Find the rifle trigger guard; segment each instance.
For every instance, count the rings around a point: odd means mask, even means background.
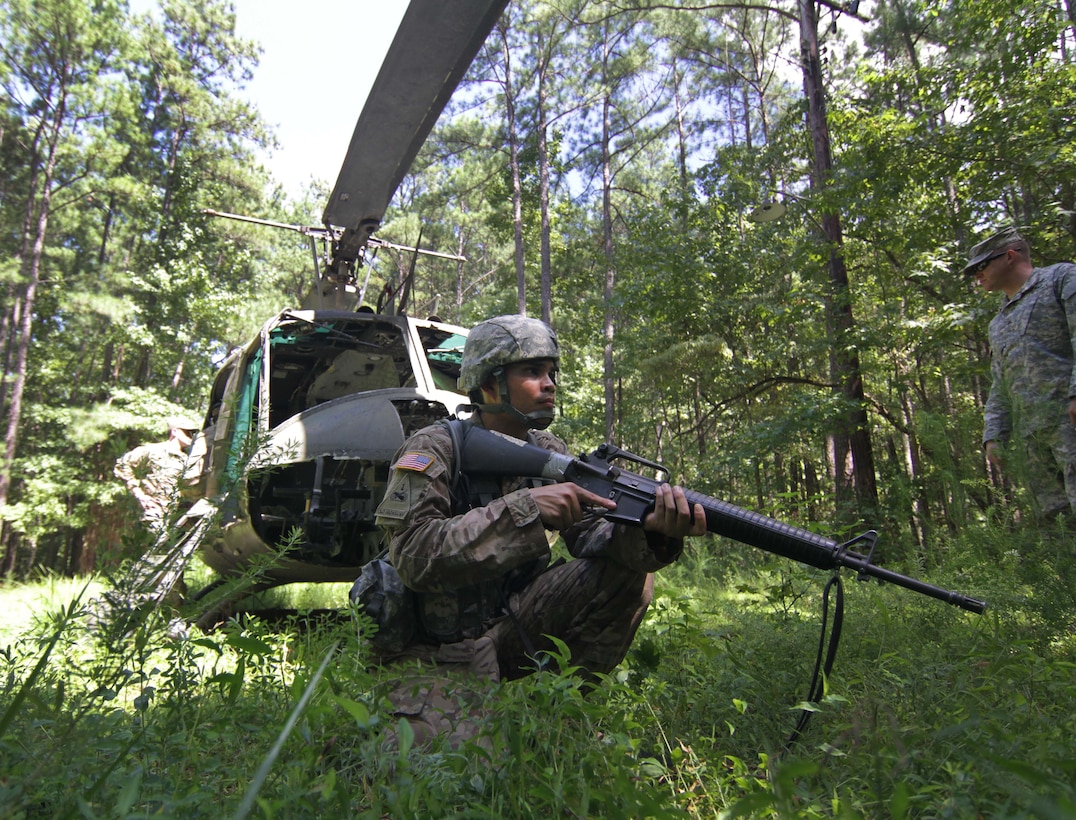
[[[874,530],[869,530],[836,547],[834,554],[839,566],[843,564],[841,559],[845,553],[849,552],[851,547],[860,543],[866,544],[869,548],[865,559],[861,565],[857,577],[857,581],[865,581],[870,578],[865,569],[871,565],[874,551],[878,541],[878,533]]]

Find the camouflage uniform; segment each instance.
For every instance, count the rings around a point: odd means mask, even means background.
[[[390,534],[390,559],[407,586],[415,592],[423,635],[402,656],[434,663],[441,669],[461,668],[493,680],[517,678],[535,671],[535,661],[527,655],[553,649],[550,633],[566,643],[573,663],[592,673],[611,671],[624,657],[653,595],[653,572],[678,558],[683,543],[590,516],[561,534],[575,559],[547,568],[552,534],[545,530],[524,478],[506,478],[491,501],[455,516],[451,494],[454,460],[451,436],[443,425],[432,425],[413,435],[398,454],[376,522]],[[445,721],[444,693],[422,681],[399,688],[392,697],[399,713],[413,717],[433,735]],[[531,430],[529,443],[565,454],[567,445],[548,432]],[[506,587],[511,613],[506,613],[500,591]]]
[[[177,485],[188,464],[188,457],[181,444],[173,438],[165,441],[145,444],[135,448],[117,460],[113,473],[123,481],[138,501],[143,511],[142,518],[155,532],[164,525],[169,506],[176,492]]]
[[[1076,511],[1076,434],[1067,412],[1070,397],[1076,396],[1076,373],[1074,369],[1074,331],[1076,327],[1076,265],[1065,263],[1035,269],[1023,287],[1012,298],[1006,298],[989,327],[993,381],[985,409],[983,441],[1021,441],[1027,453],[1027,484],[1034,494],[1040,516],[1051,517],[1066,510]]]

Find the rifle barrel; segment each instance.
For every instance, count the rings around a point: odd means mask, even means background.
[[[926,595],[971,612],[980,613],[986,609],[986,602],[935,586],[875,565],[868,557],[846,549],[837,542],[806,530],[697,492],[686,490],[685,495],[689,503],[701,505],[705,511],[708,531],[822,569],[834,569],[840,566],[856,569],[862,575],[868,575]]]

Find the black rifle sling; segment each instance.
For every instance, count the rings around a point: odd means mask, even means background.
[[[452,474],[449,483],[453,514],[457,514],[470,509],[470,503],[469,492],[464,485],[467,483],[461,468],[464,435],[463,426],[465,422],[460,419],[452,418],[442,422],[448,431],[452,442],[453,458]]]
[[[838,569],[832,576],[824,588],[822,603],[823,608],[820,638],[818,652],[807,699],[808,704],[817,703],[824,695],[826,679],[830,676],[835,659],[843,623],[843,610],[844,606],[843,585]],[[810,707],[803,709],[794,729],[784,746],[783,751],[787,752],[805,730],[813,711]],[[829,607],[829,594],[832,587],[836,589],[832,630],[827,651],[826,647],[826,630]],[[824,649],[826,658],[823,663]]]

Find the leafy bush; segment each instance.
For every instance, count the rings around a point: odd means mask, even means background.
[[[283,622],[241,614],[213,633],[177,630],[166,610],[149,609],[114,630],[80,597],[9,641],[0,654],[4,684],[0,724],[0,811],[4,816],[523,817],[856,817],[1071,816],[1076,809],[1076,688],[1070,556],[1062,536],[998,530],[947,543],[929,580],[988,599],[991,607],[979,617],[890,585],[846,583],[843,630],[835,667],[817,703],[805,703],[820,636],[823,572],[766,560],[750,569],[713,551],[660,574],[656,599],[624,665],[592,687],[571,673],[571,659],[561,654],[552,671],[488,689],[480,718],[482,733],[460,746],[417,747],[407,722],[397,722],[384,697],[392,676],[369,662],[367,619],[351,610],[321,621],[300,612]],[[814,715],[796,744],[787,743],[804,707]],[[4,597],[27,596],[25,587],[4,590]],[[51,581],[35,591],[55,595]]]

